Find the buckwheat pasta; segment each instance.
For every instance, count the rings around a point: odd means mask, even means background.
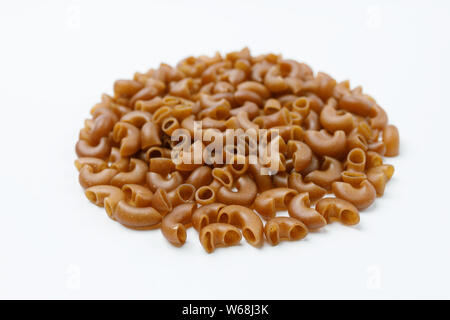
[[[266,239],[269,244],[276,245],[281,241],[301,240],[312,230],[321,228],[336,220],[346,225],[354,225],[360,222],[360,213],[386,192],[387,185],[394,172],[394,166],[384,163],[384,158],[399,155],[400,141],[398,128],[391,124],[385,110],[359,86],[352,88],[348,80],[339,82],[324,72],[315,73],[308,65],[273,54],[252,56],[248,48],[223,55],[188,57],[182,60],[174,67],[163,63],[147,72],[137,72],[129,79],[121,79],[114,82],[112,95],[104,94],[90,110],[91,119],[87,119],[79,132],[75,150],[78,157],[75,161],[79,182],[89,200],[106,211],[109,217],[127,227],[138,230],[161,228],[163,234],[174,246],[182,246],[187,239],[186,230],[192,224],[199,235],[200,243],[209,254],[219,247],[227,247],[239,244],[243,236],[251,246],[261,247]],[[287,211],[288,217],[278,216],[280,211]]]

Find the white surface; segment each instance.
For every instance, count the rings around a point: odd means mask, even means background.
[[[0,298],[252,298],[256,299],[329,298],[450,298],[449,211],[448,199],[449,115],[450,4],[446,1],[317,1],[206,1],[202,2],[188,1],[1,1],[0,6],[1,169],[0,250]],[[171,246],[158,230],[143,232],[131,231],[108,219],[103,210],[91,204],[84,196],[73,165],[75,140],[91,106],[98,101],[102,92],[111,92],[113,81],[156,66],[162,61],[173,64],[186,56],[238,50],[246,45],[256,54],[273,51],[308,63],[317,71],[325,71],[339,80],[350,79],[353,86],[362,85],[387,111],[391,122],[399,127],[401,138],[401,156],[386,161],[395,165],[396,172],[383,197],[361,216],[361,224],[354,229],[335,224],[303,241],[255,249],[244,242],[239,247],[218,250],[210,256],[202,249],[193,230],[189,231],[187,244],[180,249]]]

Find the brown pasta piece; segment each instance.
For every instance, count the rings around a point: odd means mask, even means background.
[[[390,157],[397,156],[399,153],[399,133],[397,128],[393,125],[387,125],[383,130],[383,141],[386,148],[385,156]]]
[[[327,156],[336,158],[340,158],[344,154],[346,147],[346,136],[344,131],[340,130],[335,131],[333,135],[331,135],[325,130],[316,131],[314,130],[307,130],[305,133],[305,141],[313,151],[317,154],[321,156]]]
[[[108,185],[99,185],[97,186],[90,187],[85,190],[85,194],[88,199],[93,203],[98,206],[102,207],[104,206],[107,213],[109,217],[113,219],[113,213],[115,208],[119,202],[125,199],[125,195],[120,188]]]
[[[359,186],[354,186],[347,182],[332,182],[332,190],[336,197],[346,200],[350,202],[356,206],[358,210],[362,210],[370,206],[374,201],[376,197],[376,191],[372,184],[367,180],[363,180]]]
[[[227,247],[231,246],[236,245],[240,242],[242,237],[241,233],[238,228],[232,225],[223,223],[212,223],[201,229],[199,236],[201,244],[208,253],[212,253],[216,248],[221,247]]]
[[[247,174],[238,178],[235,185],[237,191],[235,192],[225,186],[220,187],[216,194],[216,197],[219,202],[226,204],[235,204],[245,206],[250,206],[255,198],[257,193],[257,186],[253,181]]]
[[[196,207],[192,202],[187,204],[182,204],[176,207],[169,213],[165,216],[162,221],[161,228],[163,234],[169,242],[175,246],[181,246],[185,243],[187,236],[186,232],[186,228],[191,224],[191,218],[194,211]]]
[[[79,176],[79,183],[83,188],[87,188],[98,185],[106,185],[110,184],[113,178],[117,174],[117,170],[109,168],[106,168],[99,171],[95,171],[94,168],[89,165],[85,165],[80,169]]]
[[[288,187],[295,190],[299,193],[307,192],[311,201],[314,201],[323,197],[327,193],[327,189],[324,188],[312,182],[305,182],[301,175],[296,172],[292,172],[288,178]]]
[[[192,224],[195,229],[199,231],[204,227],[209,224],[217,222],[217,217],[220,210],[226,206],[225,204],[217,203],[212,203],[210,204],[204,205],[195,210],[192,216]]]
[[[233,225],[240,229],[242,229],[242,233],[247,242],[253,246],[258,247],[262,246],[264,240],[263,231],[263,225],[261,220],[255,212],[248,208],[243,206],[237,205],[229,205],[221,208],[217,217],[217,221],[221,223],[225,223]]]
[[[337,220],[346,225],[354,225],[359,223],[360,219],[358,209],[354,205],[347,201],[342,199],[336,198],[324,198],[317,202],[315,207],[317,212],[319,212],[326,219],[327,223]]]
[[[302,222],[306,225],[308,229],[317,229],[322,227],[326,225],[327,223],[324,217],[315,210],[310,207],[310,202],[309,198],[308,193],[300,193],[293,197],[288,206],[288,212],[291,217],[297,219]]]
[[[300,221],[294,218],[288,217],[277,217],[271,219],[266,223],[265,228],[265,234],[266,238],[270,244],[274,246],[279,244],[281,240],[282,241],[295,241],[303,239],[307,235],[308,231],[307,227]]]
[[[276,212],[288,208],[289,204],[295,195],[297,195],[297,191],[293,189],[287,188],[275,188],[268,190],[261,193],[257,196],[253,204],[254,209],[260,214],[263,218],[268,219],[275,217]]]

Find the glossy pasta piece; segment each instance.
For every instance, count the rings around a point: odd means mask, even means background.
[[[165,215],[173,209],[172,203],[171,202],[166,191],[163,189],[157,189],[152,198],[152,204],[151,202],[152,207],[156,209],[160,214],[164,216]]]
[[[217,217],[217,221],[221,223],[225,223],[233,225],[240,229],[242,229],[242,233],[247,242],[253,246],[258,247],[262,246],[264,241],[263,230],[263,224],[261,220],[257,214],[250,209],[246,207],[238,205],[229,205],[221,208]]]
[[[333,135],[331,135],[325,130],[316,131],[314,130],[307,130],[305,133],[305,141],[314,152],[315,153],[321,156],[327,156],[336,158],[340,158],[344,153],[346,149],[346,136],[344,131],[340,130],[335,131]]]
[[[296,190],[288,188],[275,188],[268,190],[261,193],[257,196],[253,204],[253,207],[263,218],[268,219],[275,217],[276,212],[288,208],[289,204],[294,197],[298,193]]]
[[[132,158],[129,163],[128,172],[120,172],[115,175],[111,180],[111,184],[116,186],[121,187],[126,184],[143,184],[146,180],[146,176],[148,168],[146,163],[144,161]]]
[[[300,172],[308,167],[312,159],[312,152],[309,146],[301,141],[290,140],[287,145],[287,151],[288,157],[292,157],[294,169],[295,171]]]
[[[123,200],[120,200],[117,204],[113,212],[113,218],[124,226],[135,229],[152,229],[158,227],[162,219],[162,215],[158,211],[152,207],[136,207],[130,204]]]
[[[194,203],[190,203],[186,204],[182,204],[176,207],[162,219],[161,229],[164,236],[170,243],[177,247],[181,246],[185,243],[187,236],[186,232],[186,228],[191,224],[191,218],[196,206]]]
[[[181,184],[176,188],[167,193],[167,195],[168,199],[172,206],[173,207],[175,207],[181,204],[192,202],[193,202],[195,195],[195,187],[189,184]]]
[[[120,142],[120,154],[123,156],[130,156],[136,153],[140,149],[141,145],[141,138],[139,129],[129,123],[123,122],[118,122],[114,127],[113,134],[113,138],[115,142]]]
[[[149,186],[150,190],[154,192],[158,189],[162,189],[166,191],[170,191],[174,189],[183,183],[183,178],[179,172],[175,171],[167,175],[162,175],[158,173],[154,172],[147,172],[147,185]]]
[[[384,144],[386,147],[386,151],[384,155],[388,157],[393,157],[398,155],[399,153],[399,133],[397,128],[393,125],[389,125],[384,128],[383,133],[383,140]]]
[[[208,253],[212,253],[216,248],[221,247],[227,247],[236,245],[240,243],[242,236],[240,230],[236,227],[232,225],[223,223],[212,223],[201,229],[199,236],[201,244]]]
[[[216,197],[219,202],[226,204],[233,204],[245,206],[250,206],[253,202],[256,196],[257,192],[257,187],[253,180],[247,175],[245,175],[240,177],[236,182],[235,187],[237,188],[237,192],[233,191],[225,186],[220,187],[220,188],[217,192]]]
[[[90,157],[83,157],[76,159],[74,163],[78,171],[80,171],[83,166],[87,165],[91,167],[96,172],[102,171],[102,170],[107,168],[108,164],[103,160],[98,158]]]
[[[130,204],[136,207],[146,207],[151,206],[153,194],[151,190],[144,186],[137,184],[126,184],[122,186],[122,190],[124,193],[126,201]]]
[[[366,154],[363,149],[359,148],[354,148],[348,153],[345,165],[345,168],[348,170],[363,172],[365,171],[366,163]]]
[[[83,188],[87,188],[98,185],[106,185],[110,184],[113,177],[117,174],[117,170],[109,168],[103,169],[96,172],[93,167],[89,165],[85,165],[80,169],[79,176],[79,183]]]
[[[324,188],[312,182],[305,182],[301,175],[296,172],[291,172],[288,177],[288,187],[295,190],[299,193],[307,192],[311,201],[314,201],[323,197],[327,193],[327,189]]]
[[[214,189],[212,187],[208,186],[202,186],[196,190],[195,195],[195,200],[198,204],[203,205],[207,205],[215,202],[216,198],[216,193]]]
[[[386,165],[381,165],[370,168],[367,172],[367,178],[374,187],[378,196],[382,196],[384,194],[384,190],[387,182],[388,181],[390,180],[394,172],[394,168],[392,165],[388,165],[384,164]]]
[[[317,212],[319,212],[327,221],[329,223],[335,220],[337,220],[346,225],[355,225],[359,223],[360,219],[359,213],[357,208],[351,203],[345,200],[337,198],[324,198],[317,202],[315,207]]]
[[[97,206],[104,207],[109,217],[113,219],[113,213],[116,206],[118,202],[125,199],[125,195],[120,188],[108,185],[100,185],[96,186],[90,187],[85,190],[85,194],[88,199]]]
[[[99,143],[95,145],[91,145],[88,141],[84,140],[79,140],[76,145],[76,152],[79,157],[93,157],[102,159],[106,159],[108,157],[111,150],[111,145],[108,137],[104,137],[100,139]]]
[[[159,126],[152,121],[147,121],[142,127],[140,132],[141,144],[142,149],[146,150],[147,149],[154,146],[161,146],[162,142],[161,139]]]
[[[288,206],[288,212],[291,217],[297,219],[302,222],[306,225],[308,229],[317,229],[322,227],[326,225],[327,223],[324,217],[314,209],[310,208],[310,202],[309,198],[308,193],[301,193],[293,197]]]
[[[192,185],[196,188],[198,189],[199,187],[209,185],[212,181],[213,177],[212,176],[212,170],[210,167],[206,166],[202,166],[197,168],[189,175],[185,182]]]
[[[326,105],[323,108],[320,114],[320,122],[323,127],[330,132],[334,132],[338,130],[341,130],[345,132],[349,132],[354,128],[354,123],[353,116],[349,113],[342,110],[337,110],[337,102],[334,98],[330,98]]]
[[[341,173],[343,169],[341,162],[333,158],[329,157],[325,157],[320,170],[315,170],[307,174],[304,179],[307,182],[311,182],[322,187],[326,189],[330,189],[333,182],[340,179]]]
[[[205,205],[200,207],[195,210],[192,216],[192,224],[195,229],[199,231],[204,227],[209,224],[217,222],[217,217],[220,210],[226,206],[225,204],[217,203],[213,203]]]
[[[376,191],[373,185],[367,180],[363,180],[359,186],[354,186],[347,182],[333,182],[332,186],[332,190],[336,197],[346,200],[350,202],[356,206],[358,210],[362,210],[370,206],[374,201],[376,197]]]
[[[277,245],[282,241],[295,241],[300,240],[306,237],[308,230],[305,224],[298,220],[294,218],[288,217],[278,217],[270,219],[266,224],[265,227],[265,235],[268,242],[273,246]]]

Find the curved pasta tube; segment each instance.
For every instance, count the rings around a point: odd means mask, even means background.
[[[386,147],[386,151],[384,155],[388,157],[393,157],[398,155],[399,153],[399,133],[397,128],[393,125],[387,125],[383,130],[383,134],[382,136],[384,144]]]
[[[181,184],[176,188],[167,193],[167,195],[168,199],[172,206],[173,207],[175,207],[181,204],[192,202],[193,198],[194,200],[195,192],[195,187],[189,184]]]
[[[250,129],[257,130],[259,129],[259,125],[251,121],[247,112],[245,111],[240,111],[237,115],[237,120],[239,127],[243,129],[244,130],[248,130]]]
[[[203,205],[207,205],[215,202],[216,198],[216,193],[214,189],[209,186],[202,186],[196,190],[195,195],[195,200],[198,204]]]
[[[356,206],[358,210],[362,210],[370,206],[374,201],[376,197],[376,191],[372,184],[367,180],[363,180],[360,185],[356,187],[347,182],[333,182],[332,186],[332,190],[336,197],[346,200],[350,202]]]
[[[321,170],[315,170],[307,174],[304,179],[307,182],[312,182],[328,190],[331,186],[332,182],[340,179],[341,173],[343,169],[341,162],[333,158],[326,156],[321,166]]]
[[[164,217],[162,221],[161,228],[163,234],[170,243],[177,247],[182,246],[185,242],[187,237],[186,233],[186,229],[191,223],[191,218],[196,206],[194,203],[188,203],[186,204],[182,204],[176,207],[169,213]]]
[[[298,192],[296,190],[288,188],[275,188],[263,192],[258,195],[253,203],[253,207],[263,218],[268,219],[275,217],[276,212],[280,210],[285,210],[288,206],[292,199],[296,196]]]
[[[275,187],[280,188],[280,187],[287,188],[288,186],[288,182],[289,174],[286,172],[281,172],[277,174],[273,176],[272,175],[273,184]]]
[[[276,99],[270,98],[272,99],[268,99],[264,104],[264,106],[263,110],[265,115],[268,115],[279,111],[281,108],[282,107],[280,102]]]
[[[227,247],[231,246],[236,245],[241,241],[242,237],[240,230],[236,227],[232,225],[223,223],[214,223],[206,226],[207,227],[202,228],[199,234],[200,241],[205,250],[209,253],[212,253],[216,248],[221,247]]]
[[[143,125],[150,121],[152,116],[150,113],[143,111],[136,110],[128,113],[121,117],[120,121],[129,123],[138,128],[142,128]]]
[[[116,80],[114,84],[114,91],[115,97],[126,97],[130,98],[143,88],[144,86],[143,84],[137,81],[131,80]]]
[[[154,146],[152,147],[150,147],[145,153],[145,159],[146,161],[150,161],[150,159],[157,158],[170,158],[171,156],[171,149]]]
[[[384,193],[385,186],[388,180],[389,181],[390,180],[394,172],[394,167],[391,165],[381,165],[374,167],[370,168],[367,172],[367,178],[371,183],[374,187],[378,196],[382,196]]]
[[[376,104],[374,106],[375,112],[375,116],[370,119],[370,124],[372,128],[381,130],[385,128],[388,122],[388,117],[386,113],[383,108],[382,108]]]
[[[324,156],[328,156],[332,157],[337,158],[341,157],[344,153],[346,149],[346,136],[344,131],[340,130],[335,131],[333,135],[330,135],[327,131],[323,129],[319,131],[311,130],[307,130],[305,133],[305,141],[314,152],[319,155]]]
[[[221,208],[217,217],[217,221],[221,223],[225,223],[233,225],[240,229],[242,229],[242,233],[247,242],[253,246],[258,247],[262,246],[264,240],[263,231],[263,224],[261,220],[255,212],[248,208],[243,206],[237,205],[229,205]]]
[[[353,129],[354,125],[353,116],[349,113],[342,110],[337,110],[337,102],[334,98],[330,98],[327,103],[322,110],[319,117],[321,125],[327,130],[331,132],[334,132],[338,130],[341,130],[345,132],[349,132]]]
[[[212,181],[213,179],[212,174],[212,170],[210,167],[206,166],[202,166],[197,168],[188,176],[188,177],[185,182],[192,185],[197,189],[202,186],[204,186],[209,185]]]
[[[366,154],[363,149],[359,148],[354,148],[348,153],[345,165],[345,169],[359,172],[363,172],[365,171],[366,163]]]
[[[176,167],[171,158],[167,158],[161,157],[159,158],[153,158],[149,159],[149,171],[152,172],[158,173],[164,175],[166,175],[172,172],[176,169]]]
[[[354,129],[347,137],[347,150],[351,150],[355,148],[359,148],[365,151],[369,150],[368,149],[368,143],[366,139],[362,134],[355,130]]]
[[[141,140],[141,145],[142,149],[146,150],[147,149],[154,146],[161,146],[162,143],[160,135],[160,130],[159,126],[152,121],[147,121],[142,127],[140,132]]]
[[[226,206],[225,204],[217,203],[213,203],[202,206],[195,210],[192,216],[192,224],[195,229],[199,231],[204,227],[209,224],[217,222],[217,217],[220,210]]]
[[[224,186],[220,187],[216,195],[217,200],[222,203],[227,204],[233,204],[245,206],[248,206],[252,204],[256,196],[257,192],[257,187],[253,180],[247,175],[245,175],[238,178],[236,185],[237,191],[235,192],[228,188]]]
[[[300,115],[301,119],[301,123],[304,119],[306,119],[309,114],[310,110],[310,103],[308,98],[304,97],[301,97],[293,101],[292,106],[292,111],[293,111],[299,115]]]
[[[157,189],[152,198],[152,202],[151,204],[153,208],[154,208],[164,216],[165,215],[173,209],[172,205],[170,201],[166,191],[163,189]]]
[[[141,141],[140,132],[138,128],[129,123],[123,122],[119,122],[115,124],[113,131],[113,138],[115,142],[120,142],[120,152],[121,156],[130,156],[136,153],[140,149],[141,145]]]
[[[259,115],[260,111],[258,105],[250,101],[246,101],[241,107],[231,109],[230,111],[230,115],[233,116],[238,116],[238,114],[242,111],[246,112],[250,120],[254,119],[255,117]]]
[[[101,185],[105,185],[109,184],[113,178],[117,173],[117,170],[109,168],[103,169],[97,172],[94,171],[94,168],[89,165],[85,165],[80,169],[79,176],[79,181],[80,185],[84,188],[88,188],[92,186]]]
[[[357,208],[351,203],[345,200],[337,198],[323,198],[317,202],[315,207],[316,211],[320,213],[326,219],[327,223],[337,220],[346,225],[355,225],[359,223],[360,219],[359,213]]]
[[[345,95],[339,100],[339,108],[359,115],[364,116],[374,116],[376,111],[375,106],[375,102],[367,98],[366,96],[358,94],[351,94]]]
[[[322,127],[320,123],[319,116],[317,112],[311,110],[310,112],[304,121],[302,121],[302,123],[307,130],[320,130]]]
[[[79,157],[93,157],[102,159],[106,159],[110,153],[111,147],[108,137],[102,137],[97,145],[91,145],[88,141],[84,140],[79,140],[76,145],[76,152]]]
[[[288,206],[288,212],[291,217],[297,219],[302,222],[306,225],[308,229],[317,229],[322,227],[326,225],[327,223],[324,217],[314,209],[310,208],[310,202],[309,198],[308,193],[301,193],[293,197]]]
[[[233,177],[230,171],[225,167],[221,168],[214,168],[212,171],[212,177],[219,182],[224,186],[228,188],[232,188],[233,184]]]
[[[174,131],[179,128],[180,128],[180,125],[178,121],[175,117],[171,116],[166,118],[162,121],[161,128],[162,130],[166,135],[171,136]]]
[[[385,156],[386,150],[386,146],[384,142],[382,141],[379,141],[371,143],[368,146],[368,150],[371,151],[375,152],[382,156]]]
[[[136,207],[130,204],[123,200],[120,200],[117,204],[113,212],[113,218],[124,226],[135,229],[151,229],[159,226],[162,219],[162,215],[155,209],[151,207]]]
[[[96,172],[102,171],[102,170],[107,168],[108,164],[103,160],[98,158],[90,157],[83,157],[76,159],[74,163],[78,171],[80,171],[83,166],[87,165],[91,167]]]
[[[146,207],[151,206],[153,194],[153,192],[146,187],[138,184],[126,184],[122,186],[122,190],[124,193],[126,201],[132,205],[136,207]]]
[[[104,207],[109,217],[113,219],[113,213],[116,206],[118,202],[125,199],[125,195],[120,188],[108,185],[100,185],[96,186],[90,187],[85,190],[85,194],[88,199],[97,206]]]
[[[99,142],[102,137],[106,137],[112,129],[116,123],[116,119],[115,115],[107,114],[101,114],[94,118],[92,127],[87,133],[87,139],[91,145],[95,145]]]
[[[174,189],[183,183],[183,178],[179,172],[176,171],[164,176],[158,173],[154,172],[147,172],[147,185],[149,186],[150,190],[154,192],[158,189],[163,189],[166,191],[170,191]],[[190,183],[187,180],[186,183]]]
[[[298,220],[294,218],[290,217],[277,217],[271,219],[266,223],[265,228],[265,234],[266,238],[270,244],[274,246],[279,244],[281,240],[282,241],[295,241],[300,240],[306,237],[308,230],[305,224]]]
[[[341,177],[342,181],[350,184],[355,187],[360,185],[362,181],[367,179],[366,175],[362,172],[352,171],[344,171],[341,173]]]
[[[299,193],[307,192],[311,201],[314,201],[323,197],[327,193],[327,189],[323,188],[320,186],[312,182],[307,182],[303,181],[302,175],[296,172],[292,172],[288,177],[288,187],[295,190]]]
[[[268,129],[273,127],[280,126],[290,125],[292,121],[290,113],[288,109],[287,108],[283,108],[279,111],[269,115],[259,116],[254,119],[253,122],[261,128],[263,128]]]
[[[290,140],[287,145],[287,151],[288,157],[292,157],[293,161],[294,171],[300,172],[306,168],[307,168],[310,163],[312,159],[312,151],[308,145],[300,141]]]
[[[143,161],[138,159],[132,158],[129,163],[128,172],[120,172],[115,175],[111,180],[111,184],[116,186],[121,187],[126,184],[140,184],[146,182],[146,176],[148,168],[146,163]]]

